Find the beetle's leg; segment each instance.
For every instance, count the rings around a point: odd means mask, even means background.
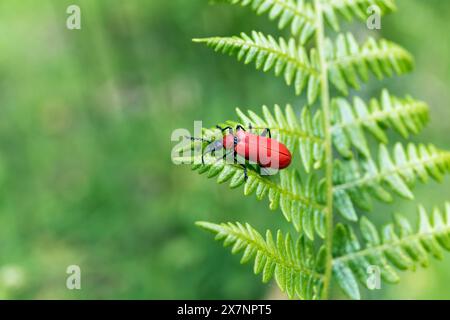
[[[192,141],[197,141],[210,143],[212,142],[201,138],[197,138],[193,137],[185,136],[185,138],[190,139]]]
[[[225,161],[229,160],[226,158],[233,153],[234,155],[234,150],[232,150],[225,152],[226,153],[222,156],[222,160],[227,160]],[[233,160],[233,165],[234,163],[234,158]],[[224,162],[227,163],[229,162]]]
[[[234,163],[237,164],[237,152],[236,147],[238,143],[236,135],[233,140],[233,153],[234,151],[233,157]]]
[[[215,155],[215,151],[217,151],[223,148],[223,145],[221,141],[218,140],[211,143],[207,146],[202,154],[202,162],[203,166],[205,164],[204,159],[204,155],[207,154]]]
[[[192,141],[196,141],[205,142],[209,143],[208,147],[207,148],[208,150],[209,145],[211,145],[213,142],[200,138],[191,137],[187,136],[184,137],[187,138],[191,140]],[[202,154],[202,162],[203,166],[205,164],[204,159],[204,154],[207,152],[203,153]]]
[[[248,129],[250,133],[252,133],[253,127],[251,123],[248,124]]]
[[[245,165],[241,164],[242,169],[243,167],[244,173],[244,180],[246,181],[248,180],[248,176],[247,167]]]
[[[227,130],[230,130],[228,131],[232,132],[233,128],[229,126],[222,128],[222,127],[218,125],[215,127],[219,129],[223,132],[222,133]]]
[[[271,132],[269,128],[268,128],[264,129],[264,130],[261,135],[262,137],[266,137],[268,135],[270,139],[271,137]]]
[[[236,131],[237,131],[241,130],[246,131],[244,127],[240,125],[237,125],[236,127]]]
[[[238,164],[237,155],[236,146],[238,142],[236,138],[234,140],[234,149],[233,147],[234,153],[234,163]],[[244,180],[247,181],[248,179],[247,167],[243,164],[240,164],[240,165],[244,170]]]

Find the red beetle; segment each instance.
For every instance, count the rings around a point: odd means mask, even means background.
[[[283,169],[289,166],[292,159],[292,155],[286,146],[278,141],[271,138],[271,134],[269,129],[265,129],[261,136],[246,131],[242,126],[238,125],[235,131],[230,127],[223,128],[219,126],[216,127],[224,133],[227,129],[229,133],[223,136],[222,140],[218,140],[210,143],[205,150],[202,156],[202,161],[204,164],[204,154],[209,153],[213,154],[217,151],[223,148],[230,151],[233,151],[235,164],[237,161],[236,156],[238,155],[251,162],[258,164],[261,168],[274,169]],[[241,163],[241,165],[244,169],[245,179],[247,179],[247,167]],[[228,151],[223,157],[224,159],[229,155]],[[249,127],[250,131],[252,129],[250,125]]]

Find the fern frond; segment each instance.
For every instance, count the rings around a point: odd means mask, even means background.
[[[313,115],[308,107],[303,108],[299,119],[295,113],[291,105],[287,105],[284,111],[276,104],[273,114],[265,105],[262,109],[262,118],[250,110],[245,114],[238,108],[237,113],[243,125],[247,126],[250,124],[257,130],[261,130],[266,128],[270,129],[272,133],[272,137],[285,144],[292,153],[298,148],[301,161],[307,173],[309,173],[311,168],[318,169],[322,167],[324,160],[324,131],[323,118],[320,110]]]
[[[238,61],[243,61],[246,65],[255,61],[256,69],[266,72],[273,69],[276,76],[283,75],[286,83],[289,86],[294,83],[296,94],[300,95],[306,85],[308,92],[308,99],[311,104],[316,100],[319,89],[319,73],[317,69],[317,56],[313,50],[311,53],[311,60],[308,56],[306,51],[302,46],[298,46],[296,42],[293,38],[286,40],[280,37],[277,42],[271,35],[267,36],[260,32],[253,31],[251,37],[242,32],[240,36],[228,37],[216,37],[200,39],[193,39],[194,42],[204,43],[215,50],[227,54],[237,56]]]
[[[270,20],[278,20],[278,26],[280,30],[290,25],[290,30],[293,36],[298,36],[302,44],[306,43],[314,33],[316,28],[314,12],[311,5],[303,0],[220,0],[223,2],[227,2],[233,4],[239,4],[242,6],[251,6],[252,10],[256,12],[259,15],[268,13]]]
[[[356,278],[365,285],[367,284],[367,267],[376,266],[380,268],[382,279],[389,283],[399,282],[399,277],[392,266],[402,270],[414,270],[419,265],[425,267],[429,265],[429,254],[438,259],[442,259],[443,255],[442,249],[450,251],[450,203],[446,203],[444,213],[435,207],[432,216],[428,215],[423,207],[419,206],[419,217],[418,228],[414,230],[407,219],[401,215],[395,215],[394,223],[384,226],[380,234],[372,223],[364,216],[360,221],[360,229],[365,245],[364,249],[350,226],[338,224],[334,236],[333,264],[334,276],[341,287],[350,297],[355,299],[359,298],[359,290]]]
[[[213,164],[196,164],[192,166],[192,170],[196,170],[201,174],[205,173],[210,178],[217,177],[217,183],[229,182],[230,188],[236,188],[242,185],[244,186],[244,195],[250,195],[255,193],[258,200],[261,200],[267,196],[270,202],[269,206],[271,210],[276,210],[279,206],[283,214],[287,221],[292,222],[297,231],[303,231],[310,239],[314,239],[315,232],[323,237],[325,233],[325,206],[323,205],[324,193],[322,182],[318,182],[314,175],[310,175],[306,182],[302,181],[299,174],[294,170],[288,170],[280,171],[279,176],[279,183],[267,177],[263,176],[252,170],[248,170],[248,180],[245,182],[243,169],[238,165],[228,164],[223,161],[217,161]]]
[[[368,13],[367,12],[368,8],[374,5],[380,9],[380,14],[384,15],[385,14],[390,13],[396,10],[396,6],[394,0],[330,0],[323,2],[323,9],[326,21],[330,24],[335,31],[339,31],[339,20],[336,14],[339,14],[349,21],[352,21],[354,17],[362,21],[366,21],[368,17]]]
[[[364,44],[359,45],[351,33],[345,35],[339,34],[334,44],[329,38],[326,42],[326,53],[329,66],[329,78],[331,83],[340,91],[345,95],[348,95],[348,85],[356,89],[360,88],[359,81],[367,82],[369,77],[369,71],[373,73],[379,80],[386,76],[390,77],[395,73],[399,75],[405,74],[413,69],[413,58],[407,51],[398,45],[384,39],[377,41],[373,38],[369,38]]]
[[[294,243],[289,233],[285,235],[280,231],[277,232],[277,238],[275,242],[271,232],[267,230],[265,239],[253,228],[248,224],[243,225],[238,222],[234,224],[230,223],[215,224],[206,222],[197,222],[197,225],[216,234],[215,240],[223,240],[225,246],[232,246],[232,254],[243,252],[241,263],[247,263],[254,258],[254,273],[258,274],[262,273],[262,279],[265,284],[274,277],[281,290],[287,294],[291,300],[296,296],[302,299],[316,299],[320,297],[322,287],[324,251],[320,250],[317,256],[314,252],[313,243],[302,236]]]
[[[387,90],[383,90],[381,96],[380,100],[374,99],[371,100],[369,106],[359,97],[354,97],[352,106],[346,99],[340,98],[332,99],[332,119],[333,125],[332,129],[334,145],[341,155],[348,158],[354,156],[351,147],[353,146],[366,157],[369,157],[369,151],[366,138],[365,140],[364,130],[369,132],[382,143],[388,143],[388,139],[384,129],[389,127],[393,128],[405,138],[412,134],[418,134],[427,123],[429,118],[429,109],[426,103],[419,101],[413,99],[409,96],[403,99],[391,96]]]
[[[220,52],[235,56],[246,64],[255,63],[256,69],[266,72],[273,70],[276,76],[283,76],[287,85],[294,85],[297,96],[306,91],[308,106],[302,109],[298,118],[290,104],[284,110],[276,105],[272,113],[265,105],[260,116],[250,110],[246,113],[236,109],[241,123],[228,121],[225,126],[250,125],[258,132],[268,128],[275,139],[286,145],[294,156],[291,167],[281,171],[275,176],[264,176],[265,171],[256,164],[239,158],[249,172],[246,180],[242,165],[223,160],[216,154],[207,155],[205,165],[200,160],[201,154],[187,160],[194,163],[193,169],[221,183],[228,182],[231,188],[243,186],[245,195],[255,194],[258,199],[268,198],[272,211],[280,207],[284,216],[301,235],[295,246],[289,234],[278,232],[276,241],[268,230],[265,239],[248,224],[215,224],[200,221],[198,225],[217,234],[216,238],[231,246],[233,254],[243,251],[242,263],[255,259],[254,273],[262,273],[264,283],[274,276],[280,288],[291,298],[328,298],[333,276],[346,294],[355,299],[360,299],[359,280],[368,286],[369,269],[378,266],[385,281],[396,282],[400,279],[393,267],[400,269],[414,269],[417,265],[428,266],[430,254],[441,259],[443,249],[450,251],[450,203],[446,204],[445,213],[435,209],[431,218],[419,207],[419,227],[415,231],[404,217],[396,214],[394,223],[384,227],[380,234],[372,223],[364,217],[359,219],[356,208],[371,211],[373,198],[386,202],[392,202],[394,193],[409,200],[414,198],[412,190],[417,180],[426,183],[430,178],[439,181],[450,171],[450,152],[437,149],[434,145],[397,144],[388,152],[388,130],[392,129],[405,138],[420,132],[428,121],[428,105],[411,97],[397,98],[384,89],[380,98],[365,102],[357,96],[350,102],[346,97],[352,88],[357,90],[373,76],[379,79],[407,73],[415,67],[413,57],[403,47],[384,39],[369,38],[360,44],[350,32],[328,37],[325,22],[338,32],[341,18],[366,20],[371,13],[368,7],[375,6],[384,14],[397,10],[393,0],[215,0],[250,7],[258,14],[268,14],[271,20],[278,20],[280,28],[290,26],[292,35],[286,40],[254,31],[249,35],[195,39]],[[222,132],[203,129],[205,140],[195,141],[181,148],[189,152],[223,137]],[[350,222],[359,220],[363,246],[351,226],[344,223],[335,223],[335,210]],[[380,143],[374,158],[366,135],[371,135]],[[298,156],[307,174],[304,178],[294,168]],[[320,95],[319,111],[312,112],[310,108]],[[334,98],[330,83],[341,93],[342,97]],[[215,143],[206,150],[221,149],[221,143]],[[306,42],[314,35],[315,44],[310,45]],[[313,247],[320,244],[320,249],[316,254]],[[317,233],[323,240],[314,239]],[[227,153],[237,153],[231,149]]]
[[[336,209],[345,216],[356,215],[352,202],[365,210],[371,210],[370,194],[385,202],[392,202],[392,195],[381,185],[384,183],[397,194],[408,199],[414,199],[411,189],[418,178],[425,183],[431,176],[434,180],[441,181],[444,175],[450,171],[450,152],[439,150],[432,145],[416,145],[409,143],[406,149],[398,142],[394,148],[394,159],[389,153],[385,145],[380,145],[378,156],[378,165],[371,159],[340,161],[336,162],[334,181],[335,181],[334,196],[336,203]]]

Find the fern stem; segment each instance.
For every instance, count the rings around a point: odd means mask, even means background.
[[[331,130],[330,99],[328,75],[328,68],[325,53],[325,36],[323,10],[321,0],[314,0],[316,19],[316,45],[319,56],[320,65],[321,101],[324,118],[325,138],[326,174],[326,186],[327,191],[326,204],[327,208],[326,225],[326,238],[325,236],[327,254],[326,259],[324,282],[322,297],[323,299],[327,299],[329,294],[329,290],[332,274],[333,261],[332,252],[333,230],[333,179],[332,181],[333,167],[332,134]]]

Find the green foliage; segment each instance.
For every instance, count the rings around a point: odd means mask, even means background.
[[[302,0],[214,0],[218,2],[224,2],[244,6],[248,6],[259,15],[264,14],[268,14],[270,20],[278,20],[278,26],[281,30],[289,25],[291,34],[300,38],[302,44],[306,43],[316,31],[316,18],[314,10],[309,2]],[[364,22],[367,18],[367,10],[370,6],[375,5],[379,8],[382,15],[395,11],[396,7],[394,0],[331,0],[322,2],[322,8],[325,19],[335,31],[339,31],[339,22],[338,15],[344,17],[347,21],[351,21],[355,17]]]
[[[387,90],[383,90],[380,100],[374,99],[370,100],[369,107],[360,97],[355,97],[352,106],[346,99],[340,98],[333,99],[331,105],[333,116],[333,124],[332,131],[334,146],[341,155],[346,158],[350,158],[353,156],[352,147],[354,147],[366,157],[369,157],[369,149],[366,138],[364,136],[364,130],[370,133],[380,142],[387,144],[388,140],[384,128],[389,127],[394,129],[406,139],[410,133],[417,134],[425,126],[428,121],[428,107],[425,103],[415,100],[410,97],[403,99],[391,96]]]
[[[385,76],[391,76],[395,73],[401,75],[411,71],[413,67],[413,60],[409,53],[398,45],[383,39],[377,41],[371,37],[364,43],[360,47],[351,33],[345,35],[339,33],[334,45],[331,40],[327,39],[325,53],[328,61],[329,77],[330,82],[344,95],[348,95],[348,85],[358,90],[360,89],[358,78],[367,83],[369,76],[369,70],[380,80]]]
[[[239,4],[243,6],[249,6],[258,14],[268,13],[270,19],[273,20],[278,19],[278,27],[281,29],[289,25],[292,35],[297,36],[301,39],[301,43],[307,42],[311,37],[315,31],[315,21],[314,12],[310,4],[303,0],[220,0],[223,2],[227,2],[233,4]]]
[[[285,236],[281,231],[278,231],[276,241],[274,241],[272,234],[268,229],[265,239],[253,228],[248,224],[243,225],[240,223],[224,223],[219,225],[206,222],[198,222],[197,225],[216,234],[215,239],[223,241],[225,246],[232,246],[231,250],[233,254],[243,252],[241,260],[241,264],[254,260],[254,273],[258,274],[262,273],[262,281],[265,283],[274,277],[280,289],[288,295],[291,299],[296,296],[302,299],[316,299],[320,297],[323,283],[322,282],[325,258],[325,250],[323,246],[317,253],[314,249],[313,243],[301,235],[295,243],[288,232]]]
[[[279,175],[279,181],[274,181],[253,171],[248,171],[248,180],[245,182],[243,169],[239,166],[234,164],[228,164],[217,160],[205,165],[199,164],[194,164],[192,168],[202,174],[205,173],[210,178],[217,177],[217,183],[229,182],[230,188],[236,188],[243,185],[245,195],[255,194],[258,200],[268,197],[270,203],[269,206],[271,210],[275,210],[279,207],[281,207],[282,212],[287,221],[292,222],[297,231],[303,230],[309,239],[314,239],[314,233],[316,232],[323,238],[325,235],[325,211],[323,182],[318,182],[314,175],[310,175],[306,182],[302,181],[300,176],[295,170],[291,171],[282,171]]]
[[[444,213],[435,207],[432,215],[428,215],[423,207],[419,206],[419,216],[418,227],[414,230],[406,218],[399,214],[395,215],[393,223],[384,226],[379,232],[374,224],[364,217],[360,219],[360,230],[365,246],[362,247],[352,227],[347,225],[337,224],[334,235],[333,270],[335,277],[342,289],[352,298],[356,299],[360,297],[359,289],[357,283],[358,279],[363,285],[367,285],[367,269],[371,266],[379,266],[383,280],[389,283],[395,283],[399,281],[399,277],[392,266],[401,270],[415,270],[418,265],[426,268],[429,264],[429,254],[438,259],[443,259],[442,249],[450,251],[450,203],[447,202]]]
[[[336,209],[346,217],[355,217],[356,215],[353,203],[365,210],[371,210],[372,204],[370,200],[371,195],[384,202],[392,202],[394,197],[386,190],[387,186],[398,195],[407,199],[415,199],[411,189],[417,179],[425,183],[431,178],[441,182],[444,174],[450,172],[450,152],[439,150],[432,145],[426,146],[422,144],[417,146],[411,143],[405,148],[398,142],[393,149],[394,160],[384,144],[380,145],[378,153],[378,166],[373,159],[369,159],[336,161],[334,168],[334,193]]]
[[[394,0],[332,0],[323,2],[323,11],[326,21],[332,26],[335,31],[339,31],[339,20],[337,16],[338,14],[345,18],[347,21],[351,21],[355,17],[364,22],[367,18],[367,11],[369,7],[374,5],[378,7],[382,15],[392,12],[396,10],[396,6]]]
[[[398,142],[393,149],[394,159],[390,154],[384,144],[380,145],[378,153],[378,166],[373,159],[350,160],[336,161],[334,175],[334,192],[336,209],[346,217],[355,215],[354,203],[362,209],[371,211],[372,205],[370,199],[371,195],[384,202],[393,202],[393,196],[386,190],[387,186],[398,195],[407,199],[414,199],[412,188],[417,179],[424,183],[428,181],[430,177],[438,181],[442,180],[444,174],[450,172],[450,152],[439,150],[432,145],[426,146],[422,144],[417,146],[411,143],[406,148]],[[352,199],[344,201],[338,199]]]
[[[350,103],[347,97],[351,90],[359,90],[361,81],[367,82],[371,73],[378,79],[406,73],[413,69],[413,58],[405,49],[384,39],[376,40],[370,37],[360,45],[351,33],[337,35],[334,40],[326,37],[324,23],[328,23],[335,32],[339,30],[339,17],[365,19],[368,6],[377,4],[383,13],[395,11],[395,5],[392,0],[316,0],[309,2],[290,0],[230,0],[225,2],[249,6],[259,14],[268,13],[271,19],[278,19],[280,28],[291,25],[291,37],[287,40],[256,32],[249,36],[243,33],[239,36],[195,39],[223,53],[234,55],[246,64],[254,62],[256,69],[266,72],[273,69],[277,76],[283,75],[288,85],[294,84],[296,93],[300,95],[306,90],[308,105],[297,111],[288,104],[283,111],[277,104],[272,111],[264,105],[261,116],[251,110],[245,113],[238,109],[239,122],[227,121],[227,125],[252,125],[257,133],[269,127],[274,138],[285,144],[294,154],[293,164],[274,177],[262,176],[255,164],[247,163],[249,179],[245,182],[243,169],[237,164],[221,161],[221,157],[207,155],[207,164],[199,162],[198,157],[181,157],[186,160],[196,159],[193,169],[210,177],[217,177],[217,183],[229,182],[231,188],[244,186],[244,195],[255,193],[258,200],[268,196],[272,211],[280,207],[283,214],[299,234],[298,244],[294,248],[289,233],[285,237],[279,230],[276,244],[268,231],[265,241],[249,224],[222,224],[198,223],[203,227],[214,232],[228,245],[233,244],[233,254],[244,250],[243,262],[255,258],[255,273],[263,272],[263,280],[268,281],[274,274],[280,288],[291,298],[327,298],[332,277],[349,297],[359,299],[358,281],[366,283],[368,266],[375,265],[381,267],[384,281],[395,282],[399,279],[390,264],[402,269],[412,269],[416,262],[424,266],[428,264],[426,252],[441,257],[439,246],[449,250],[449,210],[447,205],[445,217],[436,209],[431,221],[421,208],[419,229],[415,234],[406,219],[397,214],[395,224],[399,229],[399,236],[392,225],[383,228],[381,240],[375,226],[362,215],[372,210],[374,198],[384,202],[392,202],[394,193],[406,199],[414,199],[413,188],[417,180],[425,183],[431,178],[439,182],[450,169],[450,153],[431,145],[395,142],[391,151],[388,138],[388,129],[392,129],[406,139],[412,134],[418,134],[428,122],[428,105],[411,97],[399,98],[383,90],[379,99],[373,98],[367,103],[356,95]],[[366,247],[362,250],[359,238],[353,231],[352,224],[358,221]],[[190,151],[206,145],[201,142],[191,142],[183,151]],[[342,215],[346,224],[334,224],[335,211]],[[331,83],[343,96],[329,97]],[[217,131],[204,129],[204,135],[210,139]],[[310,242],[315,239],[321,250],[316,252]],[[369,136],[373,136],[379,145],[372,146]],[[311,46],[305,44],[314,36]],[[320,96],[320,106],[314,105]]]

